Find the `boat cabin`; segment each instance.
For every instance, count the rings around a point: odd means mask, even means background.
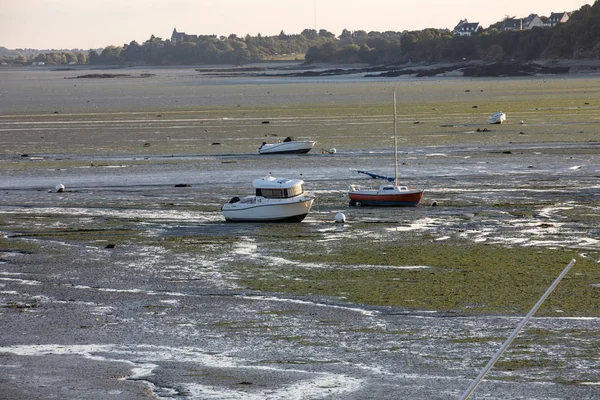
[[[265,198],[272,198],[281,199],[290,198],[304,194],[303,184],[303,180],[293,179],[278,179],[270,177],[265,177],[267,178],[257,179],[252,183],[256,190],[256,196],[261,196]]]
[[[403,186],[384,185],[380,186],[380,191],[383,192],[403,191],[405,191],[409,190],[408,187],[404,186]]]
[[[256,196],[261,196],[267,198],[287,198],[294,197],[300,195],[304,192],[302,185],[297,185],[291,188],[281,189],[268,189],[256,188]]]

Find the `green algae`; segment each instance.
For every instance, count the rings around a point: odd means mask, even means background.
[[[0,234],[0,260],[3,253],[11,253],[15,252],[22,253],[31,253],[39,250],[40,246],[39,244],[21,240],[17,237],[6,237]]]
[[[17,235],[20,237],[38,238],[78,242],[86,242],[100,246],[104,246],[106,243],[115,244],[115,243],[122,244],[135,242],[136,244],[140,244],[140,241],[135,239],[139,232],[132,229],[120,228],[98,228],[96,229],[57,229],[50,232],[49,231],[36,233],[26,233]]]
[[[372,334],[378,334],[399,335],[414,335],[415,333],[414,331],[392,330],[387,330],[375,328],[354,328],[352,329],[348,329],[349,332],[363,333]]]
[[[572,258],[578,259],[576,265],[539,310],[537,315],[568,316],[600,316],[600,293],[593,285],[600,281],[600,272],[593,261],[579,257],[574,251],[531,248],[509,248],[495,245],[464,243],[454,245],[434,243],[425,245],[390,242],[359,246],[354,243],[346,243],[334,251],[311,254],[287,254],[288,258],[293,258],[302,263],[319,263],[327,266],[320,268],[288,267],[276,274],[266,265],[254,267],[254,276],[242,273],[238,283],[254,290],[269,292],[285,292],[303,295],[333,296],[355,303],[379,306],[392,306],[415,310],[432,310],[465,314],[488,314],[493,313],[523,315],[531,308]],[[403,269],[403,267],[423,266],[419,269]]]
[[[451,341],[455,343],[480,343],[499,342],[503,342],[507,339],[503,337],[472,337],[470,338],[452,339]]]
[[[519,371],[533,369],[560,369],[565,367],[566,363],[555,358],[545,357],[547,358],[525,359],[522,358],[510,360],[498,360],[494,366],[495,370],[500,371]]]

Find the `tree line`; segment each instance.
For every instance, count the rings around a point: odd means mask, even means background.
[[[19,50],[9,50],[3,47],[0,47],[0,62],[8,64],[19,64],[21,65],[35,63],[42,63],[54,65],[67,64],[88,64],[88,52],[82,51],[40,51],[31,49]]]
[[[547,59],[600,58],[600,0],[596,0],[593,5],[585,5],[573,13],[568,21],[551,28],[536,28],[520,31],[501,31],[502,21],[474,33],[470,36],[457,36],[447,29],[427,29],[416,31],[402,31],[372,32],[343,30],[339,36],[325,30],[306,29],[299,34],[288,35],[283,32],[275,36],[229,36],[203,35],[174,43],[168,39],[164,40],[153,35],[143,43],[133,41],[122,46],[108,46],[101,50],[90,50],[86,52],[45,52],[32,55],[0,53],[0,61],[10,63],[83,64],[103,65],[116,64],[184,65],[219,64],[240,65],[285,57],[289,59],[302,60],[306,63],[364,63],[373,65],[391,63],[457,61],[467,59],[494,61]]]
[[[465,60],[504,61],[518,60],[523,61],[541,59],[600,59],[600,2],[596,0],[593,5],[585,5],[571,14],[569,20],[552,28],[536,27],[530,30],[512,31],[502,31],[503,20],[498,22],[485,29],[481,28],[470,36],[457,36],[447,29],[430,29],[381,34],[377,32],[343,32],[338,40],[308,49],[305,59],[307,64],[322,62],[383,64],[388,63],[460,61]]]
[[[90,50],[86,53],[52,52],[41,53],[28,57],[22,54],[14,56],[0,54],[0,61],[23,64],[35,62],[44,62],[48,64],[67,64],[74,61],[80,64],[105,65],[111,64],[142,64],[165,65],[206,64],[226,64],[239,65],[284,57],[288,59],[294,59],[303,60],[306,52],[310,47],[317,46],[336,39],[334,34],[325,30],[306,29],[299,34],[287,34],[282,31],[277,36],[247,35],[241,38],[234,34],[228,36],[204,35],[196,37],[189,36],[187,41],[178,41],[174,43],[169,39],[164,40],[153,35],[149,39],[142,43],[135,41],[119,46],[110,45],[101,50]]]
[[[286,35],[283,31],[278,36],[253,36],[247,35],[243,39],[233,34],[227,37],[212,35],[206,35],[184,41],[172,42],[152,35],[148,40],[141,44],[135,41],[121,46],[109,46],[99,53],[91,50],[88,56],[90,64],[142,63],[161,65],[202,64],[227,64],[238,65],[267,60],[283,56],[299,59],[303,59],[306,52],[309,48],[335,39],[335,35],[325,30],[320,31],[305,29],[301,34]]]

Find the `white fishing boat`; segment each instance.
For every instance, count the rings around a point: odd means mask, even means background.
[[[381,185],[375,189],[366,189],[356,185],[351,185],[348,194],[350,199],[349,206],[394,206],[398,207],[405,206],[413,207],[419,205],[423,196],[424,190],[420,188],[410,188],[398,185],[398,164],[397,143],[396,120],[396,97],[393,91],[394,111],[394,142],[395,172],[394,177],[389,177],[365,171],[357,171],[358,173],[365,174],[375,179],[382,179],[392,183]]]
[[[505,122],[506,120],[506,114],[502,112],[498,112],[493,114],[489,117],[489,123],[492,124],[501,124]]]
[[[252,184],[256,191],[255,195],[247,196],[242,198],[234,197],[226,204],[221,209],[226,221],[239,222],[266,222],[270,221],[287,222],[301,222],[309,212],[315,197],[308,192],[304,192],[303,181],[299,179],[276,178],[270,175],[263,178],[255,179]]]
[[[288,137],[285,139],[277,143],[269,144],[265,142],[262,143],[258,150],[259,154],[301,154],[308,153],[313,147],[316,141],[304,140],[296,140],[292,137]]]

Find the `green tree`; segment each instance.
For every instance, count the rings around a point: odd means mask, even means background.
[[[88,63],[88,59],[86,54],[82,52],[78,52],[77,54],[76,52],[76,62],[79,64],[86,64]]]
[[[302,36],[308,39],[314,39],[318,38],[319,35],[316,30],[312,29],[304,29],[301,33]]]
[[[97,64],[99,61],[99,56],[97,52],[95,50],[91,49],[88,52],[88,59],[90,64]]]
[[[319,37],[327,39],[334,39],[335,37],[336,36],[332,33],[324,29],[320,29],[318,33]]]
[[[121,56],[124,62],[138,62],[143,61],[143,50],[142,46],[135,41],[131,41],[129,44],[125,44],[121,53]]]
[[[122,52],[123,48],[119,46],[107,46],[101,53],[99,57],[100,63],[105,64],[119,64],[122,60],[120,56],[121,52]]]
[[[348,29],[343,29],[339,37],[339,39],[351,39],[352,37],[352,35],[351,31],[347,30]]]

